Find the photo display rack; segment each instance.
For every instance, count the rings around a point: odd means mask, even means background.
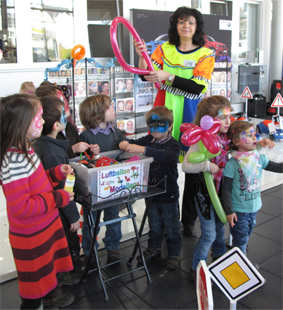
[[[152,108],[157,91],[153,83],[143,82],[139,76],[124,70],[119,64],[115,58],[107,58],[101,59],[101,63],[91,58],[86,58],[76,61],[76,67],[72,66],[73,60],[64,60],[55,68],[49,68],[45,70],[45,79],[51,83],[55,83],[60,87],[68,90],[68,99],[71,111],[77,126],[80,130],[84,130],[80,121],[79,114],[79,107],[81,102],[90,96],[98,94],[104,94],[110,96],[112,105],[114,105],[116,113],[115,127],[119,128],[124,134],[130,138],[135,138],[136,134],[147,133],[148,129],[145,119],[145,113]]]

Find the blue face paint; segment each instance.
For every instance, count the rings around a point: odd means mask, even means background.
[[[65,124],[66,126],[67,122],[67,114],[66,114],[64,106],[63,105],[61,117],[60,119],[60,123],[63,124]]]
[[[154,132],[158,132],[163,133],[167,132],[169,128],[169,124],[168,121],[161,120],[160,117],[155,114],[152,114],[148,121],[148,126],[151,134]]]

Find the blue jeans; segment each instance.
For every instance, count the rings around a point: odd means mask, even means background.
[[[120,240],[122,237],[121,226],[121,222],[117,222],[106,226],[105,238],[102,239],[104,243],[107,250],[118,250],[120,245]],[[82,230],[82,247],[85,255],[89,257],[91,242],[91,238],[89,230],[89,226],[87,216],[89,210],[83,207],[83,214],[84,220]],[[106,221],[114,219],[119,218],[119,206],[117,205],[104,209],[104,216],[103,220]],[[95,224],[97,213],[97,211],[91,211]],[[96,249],[99,245],[96,240]],[[100,228],[98,228],[98,235]]]
[[[214,258],[220,257],[226,253],[225,238],[225,226],[220,220],[215,212],[213,205],[211,203],[210,210],[210,214],[211,218],[210,220],[206,220],[201,213],[198,204],[196,200],[195,201],[196,207],[200,222],[201,231],[201,235],[195,248],[192,263],[192,269],[196,270],[200,260],[207,260],[207,256],[211,246],[212,246],[212,254]]]
[[[166,240],[168,252],[168,256],[176,256],[181,255],[182,239],[180,217],[180,213],[178,205],[178,201],[170,203],[165,203],[151,202],[149,208],[148,219],[150,228],[149,233],[148,248],[153,250],[161,248],[161,244],[164,237],[164,230],[166,234]]]
[[[252,213],[248,213],[236,212],[237,218],[237,222],[235,222],[234,228],[230,228],[230,231],[233,238],[233,247],[238,247],[246,256],[246,249],[248,242],[249,239],[252,233],[253,228],[256,224],[256,220],[257,212]]]

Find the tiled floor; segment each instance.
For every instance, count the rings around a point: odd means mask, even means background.
[[[188,274],[193,251],[200,233],[199,225],[197,221],[195,238],[183,236],[183,246],[180,267],[177,271],[166,271],[166,247],[164,243],[162,257],[148,264],[149,272],[153,283],[148,284],[144,271],[138,271],[109,282],[106,287],[110,299],[108,303],[104,303],[104,297],[98,279],[96,271],[92,272],[88,277],[85,283],[80,283],[74,286],[63,287],[64,291],[72,292],[76,297],[75,302],[67,309],[197,309],[197,299],[194,285],[189,281]],[[257,223],[249,243],[248,257],[252,263],[256,263],[260,265],[259,271],[266,280],[265,285],[238,301],[237,309],[282,309],[282,279],[282,223],[283,219],[282,212],[283,184],[262,192],[263,206],[258,215]],[[19,309],[20,299],[18,293],[17,278],[1,284],[1,309]],[[221,291],[214,284],[213,289],[214,309],[229,309],[229,301]],[[105,268],[105,276],[109,277],[129,270],[125,260],[113,266]],[[121,245],[121,255],[125,257],[131,254],[135,240],[126,240]],[[106,260],[105,249],[100,249],[99,254],[102,265]],[[147,234],[142,237],[143,248],[147,246]],[[137,263],[135,258],[131,267],[135,267]],[[228,227],[226,227],[227,237],[228,239]],[[211,262],[210,256],[207,263]]]

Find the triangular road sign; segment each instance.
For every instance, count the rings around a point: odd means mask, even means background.
[[[271,106],[272,107],[276,108],[277,107],[283,107],[283,99],[280,93],[278,93],[273,102]]]
[[[243,98],[252,99],[253,97],[250,90],[248,86],[247,85],[243,92],[241,96]]]

